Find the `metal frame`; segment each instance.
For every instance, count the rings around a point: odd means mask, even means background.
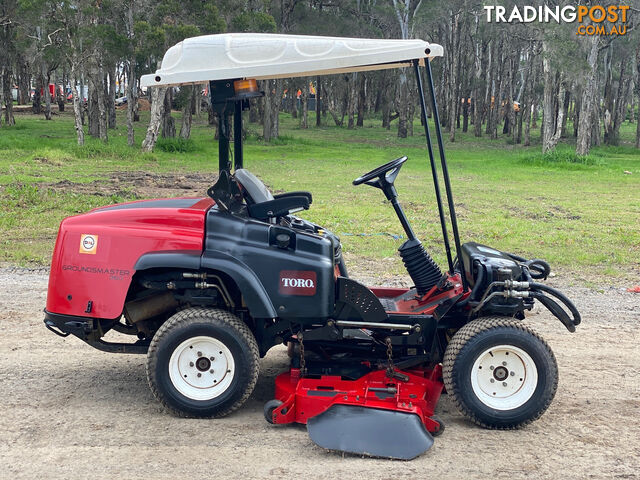
[[[432,105],[434,123],[446,192],[451,224],[457,256],[460,256],[461,246],[453,197],[443,143],[440,123],[431,68],[429,58],[424,62]],[[413,63],[417,81],[419,97],[427,144],[434,185],[445,246],[449,267],[449,273],[453,275],[454,265],[451,254],[441,196],[428,123],[427,112],[419,66],[419,60],[415,59]],[[459,261],[459,265],[463,290],[467,290],[467,282],[465,268],[463,262]]]

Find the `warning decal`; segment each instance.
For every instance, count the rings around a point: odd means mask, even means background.
[[[82,234],[80,240],[80,244],[79,253],[84,254],[96,254],[98,241],[98,236],[89,234]]]

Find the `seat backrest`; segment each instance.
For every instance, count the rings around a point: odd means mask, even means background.
[[[274,200],[274,197],[265,184],[252,173],[245,169],[238,169],[233,173],[236,180],[245,190],[249,198],[247,200],[256,204],[272,200]]]

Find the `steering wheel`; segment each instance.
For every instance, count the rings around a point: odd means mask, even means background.
[[[396,169],[395,175],[392,174],[393,178],[388,180],[391,185],[395,179],[395,176],[397,176],[397,171],[402,164],[407,161],[407,156],[402,156],[383,165],[357,178],[353,181],[353,185],[359,185],[368,182],[377,178],[381,178],[386,177],[387,173],[395,169]]]

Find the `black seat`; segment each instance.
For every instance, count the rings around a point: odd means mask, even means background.
[[[256,204],[268,201],[274,200],[274,197],[264,183],[253,174],[245,169],[236,169],[234,175],[236,180],[246,192],[245,198],[248,202]]]
[[[246,169],[237,169],[234,173],[234,177],[237,183],[241,186],[247,205],[247,209],[250,216],[254,218],[266,221],[308,208],[312,201],[312,197],[311,193],[302,191],[285,193],[274,196],[262,181]]]

